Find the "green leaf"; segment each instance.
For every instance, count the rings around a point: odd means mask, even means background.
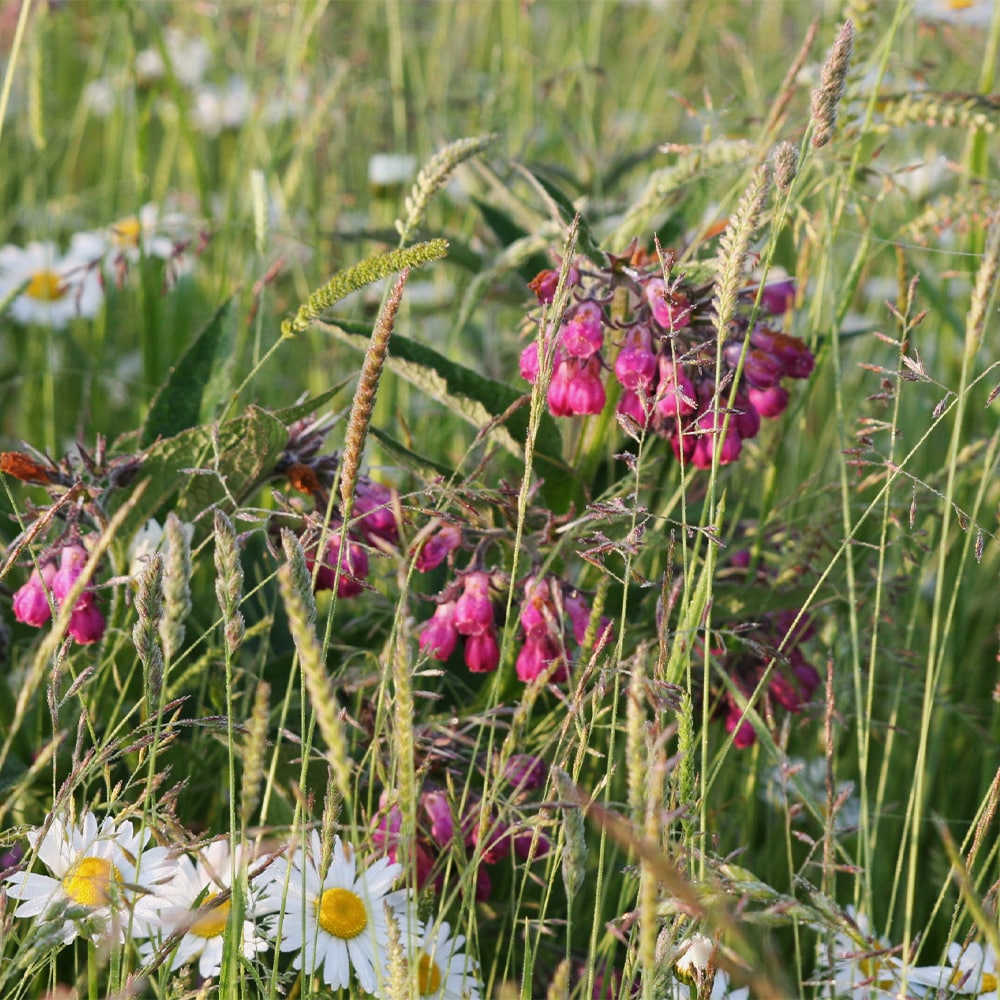
[[[415,452],[392,436],[373,427],[369,430],[373,437],[377,439],[385,452],[402,466],[419,475],[428,481],[439,477],[451,481],[456,475],[455,470]]]
[[[444,405],[481,431],[489,425],[488,434],[520,459],[524,456],[523,444],[528,432],[528,403],[507,413],[525,395],[507,384],[485,377],[445,357],[425,345],[394,333],[386,365],[389,369]],[[559,467],[562,474],[567,472],[561,458],[561,436],[553,418],[547,413],[543,415],[535,445],[536,455]],[[371,331],[362,324],[345,321],[338,324],[319,321],[316,326],[363,353],[368,347]],[[493,421],[506,413],[502,421]]]
[[[473,197],[473,201],[479,209],[485,221],[504,247],[508,247],[528,236],[528,232],[514,221],[508,213],[480,199]],[[517,270],[526,283],[530,281],[540,272],[552,267],[552,262],[543,253],[536,253],[517,264]]]
[[[547,170],[538,166],[531,168],[524,168],[556,206],[562,219],[566,224],[570,224],[579,213],[568,195],[560,188]],[[599,246],[582,214],[580,218],[578,243],[579,249],[599,267],[604,267],[607,263],[606,255]]]
[[[142,431],[140,446],[151,445],[158,437],[169,437],[197,424],[205,388],[209,381],[219,353],[219,347],[223,338],[223,321],[232,299],[223,303],[170,372],[167,379],[154,397]]]
[[[347,385],[355,380],[352,374],[342,380],[335,386],[314,397],[308,399],[300,403],[274,411],[273,416],[282,421],[285,425],[289,425],[318,411]]]
[[[192,521],[215,504],[229,512],[243,502],[269,478],[288,440],[288,431],[284,422],[268,411],[252,406],[246,414],[218,425],[207,425],[190,428],[172,437],[157,441],[145,452],[138,480],[148,480],[148,488],[122,526],[122,537],[129,538],[149,518],[171,508],[182,520]]]

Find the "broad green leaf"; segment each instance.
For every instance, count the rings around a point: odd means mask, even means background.
[[[287,443],[288,431],[283,421],[267,411],[252,406],[246,414],[219,425],[207,425],[190,428],[172,437],[157,441],[145,453],[136,481],[149,480],[146,492],[122,526],[122,534],[127,540],[150,517],[158,515],[161,519],[166,510],[174,510],[182,520],[191,521],[215,504],[228,512],[247,499],[268,478]]]
[[[308,399],[300,403],[274,411],[273,416],[282,421],[285,425],[289,425],[297,421],[317,412],[346,386],[354,381],[353,375],[342,380],[335,386],[317,396]]]
[[[160,437],[170,437],[197,424],[205,388],[209,381],[219,353],[219,347],[223,337],[223,322],[232,299],[223,303],[171,370],[166,381],[154,396],[140,439],[141,446],[148,446]]]
[[[428,480],[440,477],[446,480],[451,480],[455,475],[455,471],[444,465],[415,452],[389,434],[372,427],[370,432],[377,440],[386,454],[391,456],[402,466]]]
[[[394,333],[386,366],[395,373],[413,384],[480,430],[490,425],[489,435],[519,458],[524,457],[523,444],[528,432],[528,403],[507,413],[506,411],[525,396],[509,385],[483,376],[446,358],[433,349]],[[545,462],[544,476],[554,471],[556,466],[564,476],[567,471],[561,458],[561,437],[553,419],[547,412],[542,419],[535,445],[536,455]],[[338,324],[318,322],[317,326],[336,338],[362,352],[368,348],[370,333],[364,325],[345,321]],[[494,423],[495,418],[506,413],[504,420]]]
[[[538,184],[557,207],[564,223],[570,224],[579,213],[570,198],[557,184],[550,171],[544,167],[523,167]],[[599,246],[585,219],[580,214],[578,245],[580,250],[599,267],[605,266],[607,262],[606,256]]]

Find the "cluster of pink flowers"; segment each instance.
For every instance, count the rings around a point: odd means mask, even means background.
[[[527,822],[503,820],[494,809],[484,808],[482,801],[476,794],[467,795],[460,816],[445,790],[427,782],[419,795],[417,807],[417,831],[409,851],[415,867],[418,889],[433,884],[440,894],[444,887],[448,853],[461,843],[469,853],[480,846],[483,864],[476,867],[476,899],[481,902],[489,897],[493,885],[485,865],[493,865],[511,856],[527,862],[543,857],[549,852],[551,845],[541,830]],[[525,793],[544,786],[549,768],[540,758],[526,753],[511,757],[502,775],[514,799],[522,799]],[[372,838],[374,845],[393,861],[399,860],[401,840],[402,816],[398,806],[389,804],[384,792],[380,798],[380,808],[372,823]]]
[[[578,591],[553,577],[531,577],[525,585],[519,620],[524,636],[524,644],[519,653],[516,664],[517,675],[524,682],[532,681],[548,669],[552,670],[550,680],[557,682],[567,680],[570,659],[567,649],[567,619],[572,639],[583,648],[591,616],[590,606]],[[597,624],[595,645],[597,649],[603,648],[610,636],[611,620],[603,615]]]
[[[712,307],[712,284],[693,285],[680,278],[664,281],[662,264],[639,251],[619,257],[610,256],[607,267],[590,271],[582,262],[569,268],[567,279],[572,294],[558,331],[528,345],[520,355],[520,375],[534,385],[544,356],[552,352],[552,374],[546,399],[553,416],[601,414],[608,402],[607,372],[612,371],[618,384],[618,418],[668,438],[677,458],[701,468],[710,467],[716,448],[721,465],[737,460],[744,441],[757,435],[763,418],[777,418],[788,405],[789,395],[781,380],[808,378],[814,367],[814,357],[805,342],[775,328],[793,301],[795,284],[787,278],[759,287],[749,284],[740,295],[741,309],[729,323],[720,352]],[[549,269],[530,282],[540,304],[553,301],[559,272]],[[750,313],[760,291],[757,317],[751,326]],[[728,406],[733,380],[739,377],[733,404]]]
[[[551,668],[550,681],[566,681],[572,658],[568,649],[571,641],[583,647],[591,617],[590,606],[581,593],[569,584],[551,576],[540,577],[532,575],[524,582],[519,617],[524,640],[516,661],[517,674],[522,681],[531,682]],[[500,644],[491,587],[501,593],[507,581],[501,577],[496,579],[480,568],[458,573],[438,596],[435,613],[422,627],[419,638],[419,649],[434,658],[444,662],[454,653],[461,638],[464,643],[464,660],[469,670],[475,673],[491,672],[500,665]],[[462,544],[460,529],[447,525],[428,538],[416,555],[415,564],[418,570],[425,572],[437,567]],[[610,635],[611,620],[603,616],[597,624],[596,647],[601,649]]]
[[[819,687],[821,679],[819,673],[807,660],[800,646],[815,634],[815,624],[809,614],[800,614],[797,608],[763,613],[750,632],[743,631],[741,648],[732,652],[715,647],[711,653],[724,662],[724,668],[744,697],[748,699],[758,687],[770,663],[774,661],[763,696],[755,703],[758,713],[766,718],[772,716],[778,706],[793,715],[801,712]],[[727,687],[720,695],[716,713],[724,718],[727,731],[734,734],[734,744],[745,749],[755,743],[756,735],[752,725],[743,715],[742,708]],[[750,571],[751,557],[747,550],[740,550],[729,560],[734,569]],[[766,571],[758,569],[757,582],[771,587]]]
[[[316,592],[336,589],[337,598],[350,598],[362,593],[370,570],[368,548],[378,549],[382,544],[395,545],[398,541],[398,528],[393,510],[394,495],[389,488],[375,481],[362,477],[357,484],[354,509],[355,525],[344,537],[346,551],[341,555],[343,521],[337,515],[330,521],[322,557],[318,557],[317,547],[313,546],[307,553],[307,567],[314,576],[314,588]]]
[[[500,660],[499,634],[494,619],[494,609],[490,594],[490,574],[480,570],[470,570],[458,576],[439,596],[439,603],[432,617],[422,628],[419,639],[419,648],[438,660],[447,660],[455,650],[460,636],[464,638],[464,660],[469,670],[475,673],[491,672],[498,667]]]
[[[55,552],[44,558],[32,572],[28,581],[17,590],[13,599],[13,610],[17,621],[39,628],[51,621],[53,603],[59,608],[76,583],[88,558],[88,553],[79,540],[73,540],[58,549],[58,561]],[[105,619],[96,602],[96,593],[92,584],[88,583],[73,606],[67,633],[80,644],[92,644],[100,640],[105,632]]]

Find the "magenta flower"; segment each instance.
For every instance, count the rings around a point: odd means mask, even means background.
[[[88,559],[87,551],[78,542],[64,546],[60,554],[60,566],[52,580],[52,589],[57,603],[61,603],[73,588],[83,569]]]
[[[463,593],[456,602],[454,621],[454,625],[458,632],[467,636],[481,635],[492,627],[494,619],[493,606],[489,596],[489,574],[481,571],[472,571],[465,575]]]
[[[469,670],[474,673],[486,673],[497,669],[500,661],[500,649],[497,633],[493,627],[477,634],[468,635],[465,641],[464,656],[465,662]]]
[[[316,592],[333,589],[336,584],[338,598],[348,598],[356,596],[364,590],[363,582],[369,571],[368,557],[364,547],[347,535],[347,552],[342,560],[340,556],[341,545],[339,525],[331,525],[331,532],[325,557],[316,574],[314,588]],[[315,564],[314,556],[307,556],[306,561],[307,568],[312,572]],[[337,571],[339,561],[339,578]]]
[[[371,543],[377,538],[394,545],[398,539],[398,529],[393,509],[394,493],[389,488],[379,483],[362,478],[358,482],[355,494],[355,512],[360,516],[359,527],[362,534]]]
[[[72,612],[68,628],[68,634],[75,640],[82,645],[97,643],[103,636],[106,625],[105,618],[97,606],[92,596],[85,595],[77,602]]]
[[[424,542],[416,557],[415,564],[416,569],[421,572],[427,572],[435,568],[461,544],[462,536],[460,529],[451,525],[443,525],[439,530]]]
[[[440,661],[445,661],[451,656],[457,644],[458,632],[454,623],[456,602],[447,602],[438,605],[432,617],[424,624],[419,637],[419,648],[428,655]]]
[[[13,609],[16,620],[34,627],[41,627],[51,620],[51,609],[48,595],[52,587],[52,581],[57,572],[55,562],[47,561],[40,567],[33,570],[28,581],[17,590],[13,599]]]

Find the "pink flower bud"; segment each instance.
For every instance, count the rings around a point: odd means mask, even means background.
[[[421,572],[427,572],[435,568],[443,562],[445,558],[461,544],[462,534],[459,528],[451,525],[443,525],[437,532],[425,541],[416,557],[415,564],[416,569]]]
[[[682,366],[676,366],[670,358],[661,355],[659,362],[660,379],[656,393],[657,400],[655,408],[656,414],[664,420],[672,420],[693,414],[697,408],[697,393],[693,382],[685,373]]]
[[[655,320],[664,330],[677,330],[689,325],[692,308],[684,294],[668,292],[662,278],[654,278],[647,282],[644,292],[646,299],[650,306]]]
[[[454,626],[462,635],[480,635],[492,626],[494,618],[493,606],[489,596],[489,575],[481,571],[472,571],[465,576],[463,593],[456,602],[454,618]]]
[[[790,276],[767,282],[763,288],[760,305],[763,310],[774,315],[782,315],[793,305],[795,294],[795,279]]]
[[[750,402],[760,415],[767,418],[775,418],[781,415],[787,407],[789,400],[789,393],[779,385],[766,389],[757,389],[748,385],[747,395]]]
[[[559,339],[560,346],[568,356],[582,359],[588,359],[603,347],[603,317],[600,307],[590,301],[581,304],[562,328]]]
[[[520,376],[530,383],[534,384],[538,376],[540,365],[538,351],[538,341],[533,341],[522,350],[519,361]]]
[[[41,572],[37,569],[33,570],[28,581],[17,590],[13,598],[13,609],[16,620],[34,627],[40,627],[49,622],[51,615],[48,593],[53,579],[56,574],[56,568],[54,562],[46,562],[41,568]]]
[[[581,368],[571,379],[566,391],[566,403],[572,415],[593,415],[601,413],[606,403],[606,394],[603,383],[598,374],[600,367],[592,361],[585,368]]]
[[[546,780],[549,768],[546,762],[540,757],[530,754],[514,754],[508,760],[504,768],[503,775],[506,781],[520,791],[532,790],[542,787]]]
[[[497,635],[495,630],[491,628],[481,633],[468,636],[465,642],[464,656],[466,665],[471,672],[476,673],[492,672],[498,667],[500,659],[500,649]]]
[[[393,490],[377,482],[361,479],[357,485],[355,495],[355,512],[361,516],[359,522],[360,532],[369,540],[380,539],[394,545],[398,538],[398,528],[392,507],[394,498]]]
[[[57,603],[61,603],[72,589],[80,575],[88,558],[87,552],[78,542],[66,546],[61,550],[59,570],[55,574],[52,580],[52,589]]]
[[[454,836],[454,821],[447,797],[442,791],[429,791],[421,794],[420,803],[430,823],[429,831],[431,838],[439,847],[446,848],[450,846]]]
[[[80,644],[85,645],[98,642],[103,636],[106,625],[105,618],[92,598],[85,600],[80,600],[75,606],[71,616],[68,628],[68,634]]]
[[[436,660],[444,661],[448,659],[454,650],[458,639],[458,632],[454,625],[455,609],[455,601],[439,604],[431,619],[423,625],[419,638],[419,649]]]
[[[755,437],[759,431],[761,423],[761,418],[760,414],[747,398],[738,394],[735,401],[735,411],[731,417],[731,423],[735,423],[736,430],[740,437],[745,440]]]
[[[647,427],[652,415],[652,408],[647,408],[637,393],[630,390],[625,390],[620,397],[616,410],[619,415],[630,419],[641,428]]]
[[[516,672],[519,679],[527,683],[533,681],[547,671],[554,662],[558,664],[548,679],[552,682],[565,681],[568,676],[564,659],[560,651],[549,638],[535,641],[529,640],[523,645],[516,662]]]
[[[615,375],[620,384],[627,390],[636,390],[641,387],[648,392],[652,389],[657,370],[656,356],[650,350],[639,347],[625,347],[620,352],[615,361]]]
[[[555,613],[552,603],[547,580],[531,578],[525,585],[524,591],[525,595],[519,616],[519,620],[527,639],[540,639],[549,634]]]
[[[340,557],[340,526],[331,525],[331,533],[325,557],[316,576],[314,588],[316,592],[332,589],[336,581],[338,598],[348,598],[356,596],[364,590],[363,580],[367,577],[369,570],[368,556],[364,548],[348,536],[346,553],[341,562]],[[307,556],[306,565],[312,573],[314,562],[314,558]],[[337,575],[338,561],[340,560],[339,579]]]

